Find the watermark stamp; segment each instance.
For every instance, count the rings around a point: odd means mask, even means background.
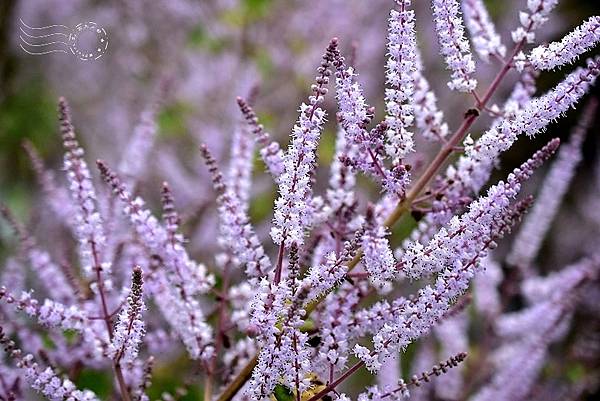
[[[63,25],[51,25],[39,27],[30,26],[20,19],[20,46],[22,50],[28,54],[37,56],[55,53],[61,53],[70,54],[84,61],[92,61],[101,58],[107,51],[109,42],[107,33],[105,29],[92,21],[79,23],[73,28]]]

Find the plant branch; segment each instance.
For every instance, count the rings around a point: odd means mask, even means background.
[[[386,227],[390,228],[408,211],[413,203],[437,174],[448,158],[462,141],[471,127],[491,98],[508,72],[510,71],[514,57],[520,52],[526,41],[522,39],[514,48],[511,54],[505,62],[484,94],[474,106],[466,112],[463,120],[460,126],[440,150],[424,172],[411,188],[405,197],[400,201],[384,223]],[[258,353],[242,370],[234,380],[226,388],[217,401],[230,401],[249,378],[258,360]],[[360,362],[353,366],[335,381],[326,387],[327,391],[323,390],[308,401],[315,401],[323,396],[357,370],[362,367],[364,363]],[[348,272],[352,271],[359,263],[363,254],[362,249],[358,249],[356,255],[348,264]],[[326,294],[306,307],[306,316],[310,315],[324,298]]]

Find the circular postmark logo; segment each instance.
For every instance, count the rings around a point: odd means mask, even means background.
[[[73,55],[84,61],[99,59],[106,51],[108,47],[108,36],[105,29],[90,21],[91,22],[86,22],[80,23],[72,29],[68,39],[69,43],[69,48]]]

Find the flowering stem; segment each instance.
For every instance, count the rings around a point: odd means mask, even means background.
[[[460,353],[443,362],[439,365],[443,368],[435,367],[429,372],[424,372],[418,379],[416,376],[408,383],[401,386],[382,395],[381,398],[385,398],[393,396],[396,393],[410,386],[419,386],[422,381],[428,382],[430,376],[437,376],[446,369],[453,367],[464,360],[466,353]],[[332,382],[317,394],[308,399],[308,401],[316,401],[322,398],[326,395],[347,378],[363,366],[365,362],[361,361],[352,367],[336,380]]]
[[[281,279],[283,264],[283,260],[285,251],[285,240],[280,243],[278,254],[277,263],[275,270],[273,282],[275,285],[279,284],[279,283]]]
[[[510,71],[514,57],[520,52],[525,43],[525,38],[514,46],[515,47],[478,103],[475,108],[467,111],[461,125],[444,145],[423,174],[384,222],[386,227],[391,227],[398,221],[403,214],[409,210],[412,204],[435,176],[446,160],[454,151],[456,146],[462,141],[470,128],[478,117],[480,112],[491,98],[508,72]],[[258,359],[258,353],[242,370],[234,380],[226,388],[217,401],[230,401],[250,377]],[[335,381],[308,401],[316,401],[364,365],[362,361],[353,366]],[[359,248],[355,256],[348,264],[348,273],[360,262],[363,252]],[[310,304],[305,308],[307,317],[313,311],[324,297]]]
[[[227,295],[229,284],[229,269],[230,263],[226,262],[224,267],[223,274],[223,282],[221,292],[219,296],[220,299],[217,320],[217,329],[214,353],[211,359],[206,378],[204,389],[204,401],[210,401],[212,398],[213,378],[216,370],[218,355],[223,343],[223,337],[225,333],[224,325],[226,317]]]
[[[373,153],[371,148],[368,148],[368,153],[372,160],[372,162],[377,171],[380,175],[382,179],[385,179],[386,175],[382,168],[377,159]]]
[[[101,268],[95,243],[91,241],[91,248],[95,269],[99,295],[101,302],[103,318],[108,334],[110,340],[112,341],[113,335],[111,320],[111,315],[108,310],[104,289],[104,285],[101,273]],[[119,362],[118,360],[113,362],[113,366],[123,401],[131,401]]]
[[[98,254],[95,243],[92,240],[91,244],[91,248],[96,274],[99,296],[101,301],[102,313],[102,320],[104,320],[110,342],[113,340],[113,333],[111,321],[111,315],[108,310],[104,288],[104,284],[101,273],[101,267]],[[118,360],[113,362],[113,368],[115,372],[115,376],[119,385],[120,390],[123,401],[131,401],[119,362]]]
[[[405,198],[401,200],[393,211],[384,222],[385,226],[389,227],[393,226],[410,207],[433,178],[449,156],[453,153],[455,148],[462,140],[479,115],[479,113],[486,105],[510,69],[512,61],[524,45],[525,41],[521,40],[515,47],[509,58],[505,62],[502,68],[498,73],[479,102],[475,105],[475,109],[467,111],[461,125],[448,141],[444,145],[434,159],[429,165],[427,169],[407,194]],[[348,268],[350,272],[358,263],[363,255],[360,249],[354,259],[349,263]]]
[[[460,143],[478,116],[480,111],[484,108],[510,69],[513,58],[518,54],[524,44],[524,39],[515,46],[511,55],[495,78],[483,96],[476,104],[476,112],[468,110],[461,125],[440,151],[424,173],[411,189],[406,198],[398,204],[397,208],[391,214],[386,221],[386,226],[392,226],[408,208],[412,202],[420,193],[435,175],[446,159],[453,151],[456,146]]]
[[[337,379],[328,385],[321,391],[307,400],[308,401],[317,401],[326,395],[358,370],[364,366],[365,362],[361,360],[349,369]],[[466,271],[475,265],[480,258],[480,254],[476,253],[459,271]],[[498,239],[496,237],[492,237],[482,244],[481,250],[487,249],[491,243]],[[510,226],[510,222],[505,222],[501,227],[501,231]],[[390,338],[383,343],[384,348],[391,342]],[[532,202],[530,198],[529,201],[522,204],[526,207]],[[460,308],[465,306],[458,303],[454,305]],[[387,393],[383,398],[390,396],[392,393]],[[453,310],[449,310],[447,314],[453,313]],[[375,355],[375,351],[371,351],[371,355]],[[445,287],[449,287],[447,283]],[[443,318],[449,315],[445,315]]]

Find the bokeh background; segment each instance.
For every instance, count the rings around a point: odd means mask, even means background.
[[[200,143],[207,142],[219,160],[228,160],[231,137],[241,117],[234,98],[256,92],[255,108],[267,129],[284,146],[296,118],[298,105],[307,95],[321,55],[330,38],[337,35],[347,57],[353,57],[369,102],[382,114],[386,25],[392,0],[318,0],[294,1],[254,0],[0,0],[0,200],[8,204],[27,225],[44,234],[44,214],[49,212],[40,197],[34,173],[21,144],[26,138],[36,146],[49,168],[60,169],[62,157],[56,114],[57,97],[64,96],[70,101],[75,127],[87,152],[88,163],[100,157],[115,166],[122,165],[131,136],[142,112],[160,98],[157,139],[137,191],[157,207],[161,181],[171,183],[179,209],[186,218],[185,230],[193,254],[200,260],[208,260],[215,251],[214,195],[197,149]],[[102,58],[88,63],[66,54],[28,55],[19,48],[19,19],[34,27],[55,24],[71,26],[90,20],[104,27],[109,34],[109,48]],[[598,117],[584,147],[585,158],[556,225],[568,233],[548,240],[542,261],[554,267],[572,261],[574,256],[569,245],[582,240],[576,233],[581,216],[576,209],[579,195],[589,189],[598,157],[600,121]],[[448,75],[439,56],[428,1],[415,1],[418,37],[428,76],[451,128],[456,127],[472,100],[468,95],[451,93],[445,84]],[[599,0],[563,0],[538,35],[542,43],[558,38],[589,16],[600,13]],[[575,110],[535,140],[523,139],[503,158],[497,178],[523,160],[552,136],[566,137],[579,116]],[[258,161],[250,213],[261,237],[267,236],[275,190]],[[525,8],[526,0],[487,0],[487,5],[506,44],[510,43],[509,32],[518,25],[518,10]],[[326,171],[334,152],[335,118],[329,118],[319,151],[321,186],[326,182]],[[157,370],[157,387],[172,390],[178,370]],[[5,224],[0,226],[0,261],[4,261],[14,242]],[[478,62],[479,88],[484,89],[499,66]],[[564,75],[564,71],[541,74],[538,94],[553,86]],[[93,373],[82,384],[102,394],[109,378]],[[413,160],[417,170],[436,147],[418,140],[421,158]],[[517,77],[512,73],[494,98],[500,105]],[[56,253],[60,240],[48,234],[40,240]],[[471,132],[476,136],[485,129],[491,118],[483,117]],[[333,116],[336,110],[332,95],[325,103]],[[398,236],[410,226],[410,221],[398,229]],[[365,193],[377,193],[365,182]]]

